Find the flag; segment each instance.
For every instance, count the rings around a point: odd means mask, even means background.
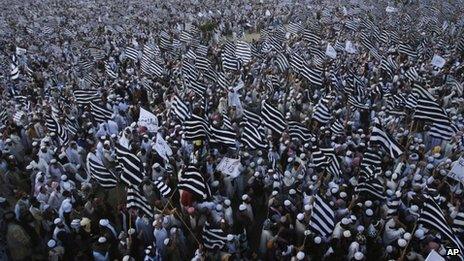
[[[395,159],[402,155],[404,150],[400,144],[388,133],[383,130],[381,125],[377,122],[373,127],[370,137],[370,143],[380,145],[385,151],[389,153],[390,157],[394,158]]]
[[[233,148],[236,146],[236,142],[237,138],[235,133],[233,131],[229,130],[222,129],[213,125],[210,125],[210,142],[214,144],[214,143],[223,145],[224,146]]]
[[[265,138],[255,125],[251,123],[249,119],[245,120],[245,125],[244,125],[241,137],[241,142],[248,146],[251,150],[259,149],[263,149],[267,148],[267,143]]]
[[[185,139],[188,140],[204,140],[208,137],[209,133],[209,128],[207,120],[200,116],[193,114],[192,114],[189,119],[185,120],[183,128],[185,133]]]
[[[208,249],[212,250],[216,248],[221,249],[224,247],[227,241],[227,236],[225,232],[219,227],[217,228],[213,226],[207,221],[206,221],[204,226],[203,228],[202,235],[203,245]]]
[[[130,59],[136,62],[137,62],[139,58],[139,54],[138,50],[135,50],[137,49],[131,47],[127,47],[125,50],[125,56]]]
[[[300,71],[301,75],[312,84],[313,84],[318,87],[320,87],[323,85],[322,70],[318,68],[314,67],[310,67],[307,63],[304,63],[304,64]]]
[[[384,189],[384,187],[379,179],[375,178],[369,178],[364,176],[360,176],[362,177],[359,177],[357,187],[356,185],[355,191],[359,193],[359,194],[364,193],[368,194],[367,198],[368,197],[373,197],[381,200],[385,200]]]
[[[10,78],[11,80],[15,80],[19,78],[19,65],[17,60],[16,55],[13,55],[12,57],[12,61],[10,65],[11,70],[10,73]]]
[[[135,208],[142,211],[148,216],[152,218],[154,217],[153,209],[146,198],[145,197],[135,186],[130,186],[127,188],[126,203],[126,209]]]
[[[122,170],[121,176],[121,180],[129,186],[134,186],[138,187],[141,183],[143,179],[144,175],[144,170],[143,165],[141,161],[137,156],[130,152],[129,148],[122,145],[124,144],[120,142],[115,145],[116,156],[119,164]]]
[[[171,107],[171,112],[173,112],[181,121],[185,121],[190,115],[190,111],[187,105],[177,96],[175,96],[172,102]]]
[[[299,140],[303,143],[308,143],[314,136],[315,135],[311,134],[308,128],[302,124],[298,122],[294,121],[290,121],[289,123],[288,121],[288,132],[291,138],[294,139]]]
[[[287,70],[290,66],[289,62],[287,58],[283,53],[280,52],[276,55],[275,62],[280,71],[283,72]]]
[[[263,101],[261,111],[263,125],[268,128],[275,132],[280,133],[281,133],[286,129],[286,125],[284,115],[278,110],[269,104],[265,101]]]
[[[178,188],[188,191],[200,199],[205,200],[211,196],[211,192],[208,184],[197,168],[194,166],[188,166],[181,174],[178,184]]]
[[[143,126],[146,127],[149,132],[157,132],[158,128],[158,120],[157,116],[141,107],[140,108],[139,118],[137,123],[139,126]]]
[[[74,90],[73,93],[75,100],[78,105],[83,106],[87,105],[92,102],[100,102],[101,100],[98,90],[86,89],[88,90]]]
[[[423,203],[418,220],[417,219],[418,224],[423,224],[426,228],[435,230],[444,236],[453,243],[452,247],[456,247],[460,249],[460,254],[464,249],[463,244],[453,232],[451,228],[448,224],[446,219],[442,211],[433,198],[423,193],[424,198]]]
[[[329,202],[318,195],[315,195],[311,218],[310,219],[309,228],[315,233],[325,238],[329,238],[333,232],[335,225],[335,212],[332,206]]]
[[[63,146],[67,145],[70,140],[69,139],[68,132],[52,115],[47,115],[45,119],[45,125],[47,128],[49,132],[53,132],[58,135],[59,139],[60,145]]]
[[[323,124],[325,124],[329,122],[332,117],[332,116],[328,107],[327,108],[328,99],[324,98],[322,99],[321,99],[315,107],[314,110],[313,119]]]
[[[113,112],[105,106],[101,106],[95,103],[96,102],[91,102],[90,104],[91,110],[91,114],[96,122],[100,124],[106,122],[112,118],[112,116]]]
[[[104,166],[103,165],[100,159],[96,157],[94,153],[89,153],[87,156],[87,173],[96,180],[101,187],[106,188],[112,188],[116,187],[117,183],[117,179],[114,173],[108,169]]]
[[[237,41],[236,46],[235,54],[236,54],[237,59],[239,59],[245,64],[249,63],[251,61],[252,57],[251,51],[251,47],[247,42],[241,41]]]
[[[154,183],[155,187],[156,187],[160,194],[161,195],[165,198],[171,197],[170,196],[172,192],[172,189],[164,182],[162,177],[159,177]]]
[[[344,125],[341,123],[339,119],[336,119],[330,126],[330,131],[331,131],[333,135],[340,136],[345,134],[346,133]]]

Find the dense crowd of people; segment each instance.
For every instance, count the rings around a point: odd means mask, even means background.
[[[0,154],[0,260],[400,260],[425,260],[429,254],[449,259],[448,249],[464,249],[464,209],[463,200],[464,156],[464,28],[464,3],[460,1],[396,1],[388,4],[381,1],[277,1],[273,0],[109,1],[24,1],[3,2],[0,18],[1,49]]]

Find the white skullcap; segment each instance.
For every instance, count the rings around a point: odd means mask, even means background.
[[[65,213],[70,213],[72,210],[72,205],[70,203],[66,202],[65,205],[64,203],[62,208]]]
[[[343,191],[341,192],[339,193],[341,194],[339,194],[341,198],[346,198],[347,197],[347,193]]]
[[[239,210],[242,211],[246,210],[246,208],[247,208],[245,204],[241,204],[239,207]]]
[[[128,231],[128,234],[131,235],[135,234],[136,230],[134,228],[130,228]]]
[[[294,189],[290,189],[289,192],[290,195],[292,195],[296,194],[296,190]]]
[[[47,243],[47,246],[50,248],[54,248],[56,245],[56,241],[54,239],[50,239]]]
[[[416,230],[414,234],[416,238],[417,237],[419,239],[423,239],[425,234],[424,230],[419,228],[419,229]]]
[[[304,219],[304,214],[303,213],[299,213],[297,216],[297,219],[300,221]]]
[[[67,179],[67,175],[61,175],[61,179],[62,181],[66,181]]]
[[[410,210],[414,212],[417,212],[419,209],[420,208],[416,205],[411,205]]]
[[[225,199],[224,202],[224,203],[226,206],[230,206],[231,205],[231,201],[229,199]]]
[[[170,241],[170,239],[168,238],[166,238],[163,243],[165,244],[163,245],[168,245]]]
[[[343,218],[341,222],[342,222],[343,225],[348,225],[350,223],[350,219],[346,218]]]
[[[216,207],[216,211],[222,211],[223,208],[221,204],[217,204]]]
[[[370,217],[374,215],[372,214],[374,214],[372,209],[366,209],[365,214],[366,212],[366,215]]]
[[[308,204],[304,206],[304,210],[307,211],[311,210],[311,206]]]
[[[351,237],[351,232],[348,230],[347,230],[343,232],[343,236],[347,238],[350,237]]]
[[[404,247],[407,245],[407,241],[404,239],[400,238],[400,240],[399,238],[397,242],[399,246],[399,247],[403,248]]]
[[[299,251],[296,256],[297,258],[297,260],[303,260],[305,256],[304,252],[300,251]]]
[[[271,194],[273,196],[277,195],[278,193],[278,191],[274,190],[273,190]]]
[[[107,226],[109,223],[108,219],[102,219],[99,221],[99,225],[102,226]]]
[[[227,240],[230,241],[231,241],[235,238],[234,237],[232,234],[228,234],[227,236]]]
[[[410,240],[412,236],[411,233],[407,232],[403,235],[403,238],[406,240]]]
[[[98,239],[98,243],[103,243],[107,242],[107,239],[104,237],[99,237]]]
[[[242,197],[243,202],[244,201],[248,199],[248,195],[246,194],[245,193]]]
[[[362,260],[364,258],[364,254],[361,252],[356,252],[354,256],[355,260]]]
[[[319,244],[320,244],[322,240],[321,237],[317,236],[314,238],[314,243]]]
[[[389,244],[386,248],[386,252],[389,253],[391,253],[393,251],[393,247],[390,245]]]
[[[365,230],[364,226],[360,225],[357,227],[357,231],[360,233],[364,231]]]
[[[52,164],[56,163],[58,161],[55,159],[51,159],[50,162]]]
[[[55,218],[53,223],[56,225],[62,222],[63,221],[59,218]]]
[[[155,168],[161,167],[160,166],[160,164],[158,163],[156,163],[152,166]]]
[[[364,205],[369,208],[370,207],[371,207],[373,203],[372,202],[371,200],[366,200],[368,201],[365,201]]]
[[[284,203],[285,206],[290,206],[291,204],[292,203],[288,200],[285,200]]]

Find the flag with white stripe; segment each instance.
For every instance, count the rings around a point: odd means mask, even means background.
[[[120,143],[116,143],[115,147],[116,155],[118,163],[122,170],[121,176],[121,180],[129,186],[134,186],[138,187],[141,183],[143,179],[144,175],[144,169],[141,160],[126,147]]]
[[[402,155],[404,150],[402,147],[388,132],[384,131],[380,123],[376,123],[373,127],[370,137],[370,143],[372,144],[376,144],[382,147],[385,151],[389,153],[390,157],[394,158],[395,159]]]
[[[188,191],[200,199],[205,200],[211,196],[211,191],[208,184],[197,168],[194,166],[188,166],[181,174],[177,187],[180,189]]]
[[[241,142],[248,146],[251,150],[259,149],[263,149],[267,148],[267,144],[266,139],[258,129],[251,121],[247,119],[245,122],[241,136]]]
[[[126,209],[135,208],[142,211],[148,216],[152,218],[154,217],[153,209],[144,195],[134,186],[130,186],[127,188],[126,203]]]
[[[116,187],[118,181],[114,173],[105,167],[99,158],[98,159],[94,153],[89,153],[87,156],[87,173],[98,182],[99,185],[104,188],[112,188]]]
[[[212,250],[216,248],[221,249],[224,247],[227,241],[227,236],[225,232],[219,227],[215,227],[211,225],[208,221],[206,221],[204,227],[203,226],[202,237],[203,245],[208,249]]]
[[[94,102],[91,102],[90,104],[91,110],[91,114],[94,119],[97,123],[101,123],[106,122],[112,118],[112,116],[113,112],[105,106],[101,106]]]
[[[268,128],[277,133],[281,133],[286,129],[286,125],[284,115],[278,110],[271,105],[266,102],[268,101],[263,101],[261,111],[262,118],[263,122],[263,125]]]
[[[335,212],[332,205],[325,199],[318,195],[315,195],[311,218],[310,219],[309,228],[315,233],[325,238],[329,238],[333,232],[335,225]]]

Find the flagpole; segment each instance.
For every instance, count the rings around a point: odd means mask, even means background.
[[[399,257],[399,261],[405,260],[404,259],[404,257],[411,241],[412,241],[414,234],[417,228],[417,219],[414,226],[414,227],[411,233],[411,239],[410,239],[402,252],[402,254],[400,258]]]

